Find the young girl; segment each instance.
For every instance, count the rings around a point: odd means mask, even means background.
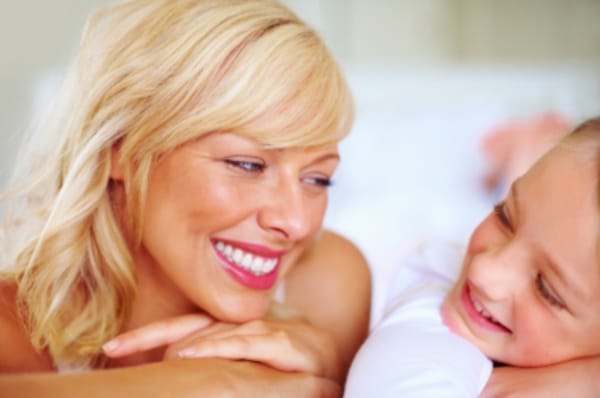
[[[366,335],[369,304],[369,273],[363,257],[350,242],[321,228],[327,201],[327,191],[340,157],[336,145],[350,130],[353,112],[352,99],[341,70],[316,33],[276,0],[128,0],[103,8],[93,15],[85,30],[77,58],[65,82],[59,100],[23,155],[7,205],[11,208],[3,233],[8,254],[0,285],[0,396],[213,396],[337,395],[354,353]]]
[[[600,210],[599,180],[600,172],[600,119],[593,119],[583,124],[546,154],[526,173],[514,182],[507,196],[473,232],[461,263],[459,249],[445,245],[426,245],[403,264],[393,284],[385,316],[360,350],[352,366],[347,385],[346,397],[385,396],[436,397],[475,397],[481,394],[493,369],[492,362],[524,368],[540,367],[600,355],[600,256],[599,252]],[[598,371],[597,359],[579,360],[588,366],[588,371],[575,374],[570,367],[552,369],[556,377],[541,390],[530,392],[541,396],[572,396],[583,397],[592,396],[597,378],[589,377]],[[503,389],[496,387],[483,394],[496,394]],[[536,375],[532,374],[530,383],[534,384]]]

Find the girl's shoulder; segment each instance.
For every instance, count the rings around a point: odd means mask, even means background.
[[[11,372],[50,371],[54,369],[53,368],[50,360],[46,354],[36,352],[31,343],[29,334],[24,320],[19,312],[16,299],[17,291],[16,285],[6,282],[0,282],[0,330],[3,330],[0,334],[0,373]]]

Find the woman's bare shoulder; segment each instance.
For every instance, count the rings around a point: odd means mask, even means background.
[[[324,266],[331,267],[335,270],[340,266],[346,271],[351,270],[355,272],[368,271],[367,261],[359,249],[353,242],[341,235],[333,231],[323,230],[318,236],[299,261],[299,265],[306,267],[312,266],[316,266],[320,267]]]
[[[348,239],[332,231],[323,230],[308,250],[300,259],[298,263],[298,269],[313,269],[317,272],[333,273],[337,277],[339,272],[352,277],[369,277],[369,268],[366,259],[356,245]]]
[[[51,362],[47,356],[36,352],[30,342],[29,335],[17,308],[16,299],[16,286],[10,283],[0,282],[0,329],[3,333],[0,333],[0,373],[17,372],[46,371],[52,370]]]
[[[340,346],[343,359],[348,364],[358,347],[367,336],[370,310],[371,281],[369,267],[365,258],[357,247],[349,240],[333,232],[323,231],[311,247],[299,260],[295,267],[291,270],[285,286],[287,304],[297,309],[314,324],[330,331]]]

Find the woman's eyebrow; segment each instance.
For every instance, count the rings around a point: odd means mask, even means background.
[[[340,161],[340,155],[336,153],[328,153],[330,154],[325,154],[315,159],[312,163],[318,163],[330,160],[333,160]]]

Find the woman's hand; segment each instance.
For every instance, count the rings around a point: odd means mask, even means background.
[[[339,361],[333,340],[329,335],[315,328],[300,318],[289,318],[285,319],[270,317],[264,319],[252,321],[240,325],[221,323],[217,323],[193,333],[187,337],[171,345],[165,353],[165,359],[188,358],[201,358],[214,357],[239,360],[249,360],[259,362],[279,370],[293,372],[303,372],[337,381],[340,377]]]
[[[133,330],[120,334],[103,345],[104,354],[112,358],[119,358],[141,352],[147,351],[158,347],[167,346],[184,338],[192,333],[203,329],[215,323],[214,319],[205,314],[198,313],[184,315],[155,322]]]
[[[276,305],[266,318],[241,324],[233,324],[217,322],[202,314],[184,316],[161,321],[124,333],[105,345],[106,356],[115,358],[168,345],[163,359],[204,358],[219,358],[259,362],[282,371],[307,373],[337,381],[341,380],[339,359],[333,340],[328,334],[319,330],[280,305]]]
[[[600,396],[600,358],[591,358],[572,361],[552,366],[533,368],[499,367],[495,368],[490,379],[481,395],[482,398],[519,397],[525,398],[544,397],[566,397],[591,398]]]

